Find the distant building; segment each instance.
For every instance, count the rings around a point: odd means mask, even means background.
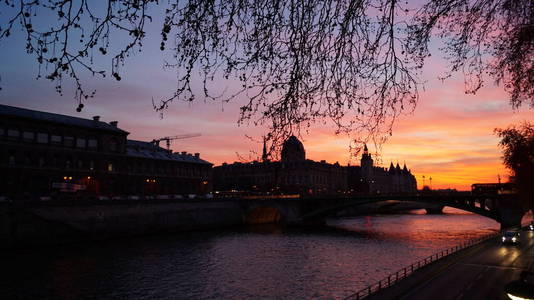
[[[294,135],[283,143],[280,161],[271,162],[266,159],[265,148],[262,162],[239,163],[225,164],[213,168],[214,180],[214,189],[220,191],[231,191],[229,190],[260,192],[313,194],[331,194],[347,190],[346,169],[337,163],[329,164],[324,161],[318,162],[306,159],[303,145]]]
[[[164,194],[205,193],[211,189],[211,163],[200,159],[199,154],[172,153],[151,143],[131,140],[127,140],[128,132],[118,128],[118,122],[102,122],[98,116],[88,119],[0,105],[0,171],[3,178],[0,182],[0,196],[20,197],[24,195],[30,196],[79,195],[93,196],[102,195],[141,195]]]
[[[375,193],[405,193],[417,191],[416,179],[406,167],[402,168],[391,166],[389,170],[374,166],[366,145],[361,160],[361,166],[340,166],[339,163],[329,164],[324,161],[318,162],[306,159],[304,145],[293,135],[284,142],[281,153],[281,161],[272,162],[267,160],[265,148],[262,162],[255,161],[248,163],[237,162],[214,167],[214,189],[218,191],[240,191],[282,193],[319,194],[354,193],[362,194]]]
[[[479,195],[487,195],[508,194],[512,194],[517,193],[517,188],[516,184],[512,182],[502,183],[476,183],[471,185],[471,190],[472,194]]]
[[[375,166],[371,155],[368,151],[367,147],[365,144],[361,160],[360,166],[348,166],[348,182],[350,190],[359,193],[369,193],[373,194],[380,193],[385,194],[390,193],[409,193],[417,191],[417,182],[415,176],[408,169],[405,164],[401,170],[399,163],[395,166],[391,162],[389,169]]]

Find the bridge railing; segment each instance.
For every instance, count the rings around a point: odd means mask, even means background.
[[[461,244],[441,251],[416,262],[393,273],[381,280],[368,286],[345,298],[345,300],[357,300],[364,299],[373,294],[385,288],[387,288],[397,283],[419,269],[444,257],[487,240],[493,238],[500,233],[491,233],[478,238],[467,241]]]

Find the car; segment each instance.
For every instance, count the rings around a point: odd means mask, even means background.
[[[503,245],[505,243],[518,244],[519,242],[519,237],[520,235],[518,231],[505,231],[502,236],[502,241]]]

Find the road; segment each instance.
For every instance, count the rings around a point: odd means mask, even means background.
[[[524,270],[534,272],[534,232],[522,231],[519,245],[502,245],[498,239],[493,239],[474,249],[469,249],[463,254],[446,263],[435,266],[431,266],[421,274],[419,279],[400,283],[384,293],[378,293],[369,299],[407,299],[458,300],[462,299],[469,300],[484,299],[509,300],[504,291],[504,287],[507,283],[519,279],[519,275]]]

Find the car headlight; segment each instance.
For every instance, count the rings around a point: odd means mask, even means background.
[[[506,239],[505,237],[502,237],[502,238],[503,243]]]
[[[512,240],[512,242],[516,242],[517,238],[516,240],[516,237],[513,237]]]

